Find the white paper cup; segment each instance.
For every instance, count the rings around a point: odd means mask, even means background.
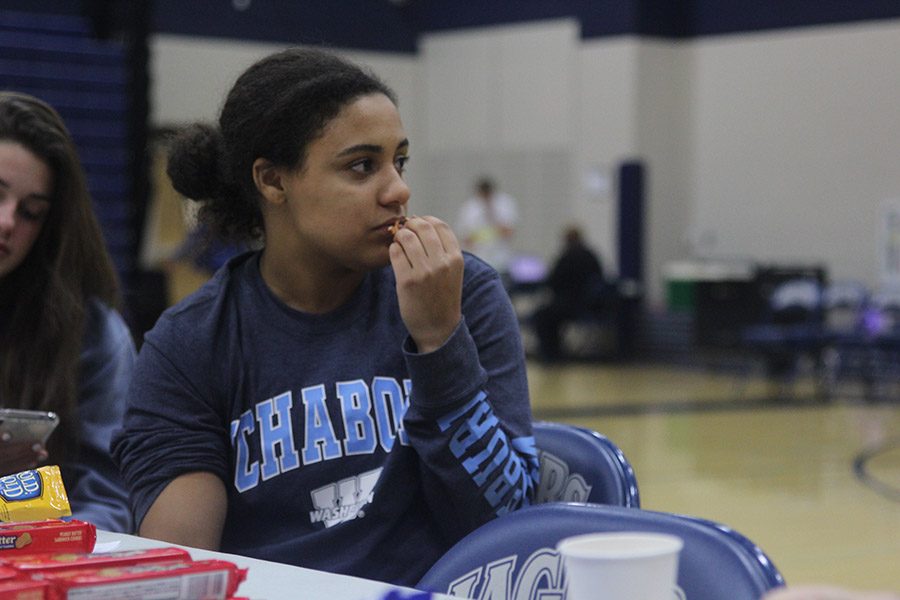
[[[557,545],[557,549],[562,557],[567,581],[567,600],[670,600],[683,597],[677,587],[678,558],[683,544],[681,539],[673,535],[641,532],[618,532],[587,534],[562,539]]]

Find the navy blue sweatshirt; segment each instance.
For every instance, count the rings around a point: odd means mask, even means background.
[[[137,362],[123,429],[112,446],[132,495],[138,523],[163,488],[179,475],[200,470],[218,475],[227,486],[228,506],[221,551],[402,584],[412,585],[454,542],[480,524],[529,503],[538,477],[523,353],[516,318],[496,272],[474,256],[465,255],[462,322],[442,347],[428,354],[416,353],[400,315],[391,267],[370,272],[347,304],[330,313],[315,316],[288,308],[273,295],[260,277],[258,252],[235,257],[196,293],[166,312],[146,338]]]

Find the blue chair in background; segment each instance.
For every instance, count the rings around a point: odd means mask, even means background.
[[[822,294],[822,307],[824,326],[826,336],[837,337],[856,334],[861,325],[865,310],[869,303],[870,295],[868,288],[864,283],[854,280],[838,280],[828,283],[824,288]]]
[[[536,493],[535,502],[587,502],[632,507],[639,507],[639,492],[634,470],[620,448],[605,436],[585,428],[560,423],[546,422],[535,422],[533,429],[540,462],[541,482]]]
[[[416,588],[477,600],[538,600],[542,598],[566,599],[566,583],[561,558],[555,548],[562,538],[586,533],[635,531],[665,533],[679,536],[685,542],[679,559],[678,584],[689,600],[758,600],[768,590],[784,585],[781,574],[762,550],[740,533],[715,522],[682,515],[643,510],[638,508],[578,503],[549,503],[529,506],[489,522],[456,543],[418,582]]]
[[[840,280],[828,283],[823,292],[823,335],[822,375],[826,392],[833,396],[839,383],[845,376],[855,374],[863,378],[871,361],[870,342],[870,333],[867,326],[866,318],[870,305],[870,292],[866,285],[857,280]]]
[[[863,341],[858,343],[869,351],[863,378],[868,386],[867,396],[872,398],[881,396],[884,391],[888,397],[896,397],[896,386],[900,381],[900,316],[900,286],[884,286],[873,293],[866,308],[862,329]]]
[[[896,387],[900,380],[900,315],[900,287],[885,286],[870,294],[860,283],[856,285],[856,292],[849,283],[841,295],[846,298],[831,309],[826,304],[826,332],[827,346],[823,358],[832,395],[841,381],[855,381],[862,384],[865,397],[874,399],[886,391],[889,398],[896,395]],[[835,318],[827,318],[831,311],[838,311]]]

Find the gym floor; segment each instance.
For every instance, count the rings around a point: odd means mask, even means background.
[[[725,524],[749,537],[767,553],[789,584],[828,583],[864,589],[900,589],[900,396],[890,393],[870,399],[855,390],[839,391],[827,399],[818,398],[811,383],[800,380],[788,390],[762,377],[699,367],[599,363],[544,366],[529,362],[529,381],[535,419],[569,423],[597,430],[618,444],[635,469],[643,508],[699,516]]]

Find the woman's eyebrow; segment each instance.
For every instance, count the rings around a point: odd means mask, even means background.
[[[43,201],[50,203],[52,199],[49,195],[45,195],[40,193],[36,193],[28,195],[25,199]],[[7,181],[0,177],[0,187],[8,190],[11,186]]]
[[[341,157],[361,152],[374,153],[378,153],[382,152],[384,148],[380,145],[374,144],[357,144],[344,149],[337,154],[338,157]],[[405,138],[397,145],[397,149],[406,149],[409,145],[409,140]]]
[[[383,150],[382,146],[374,144],[359,144],[346,148],[337,154],[338,157],[349,155],[361,152],[374,153],[379,153]]]

